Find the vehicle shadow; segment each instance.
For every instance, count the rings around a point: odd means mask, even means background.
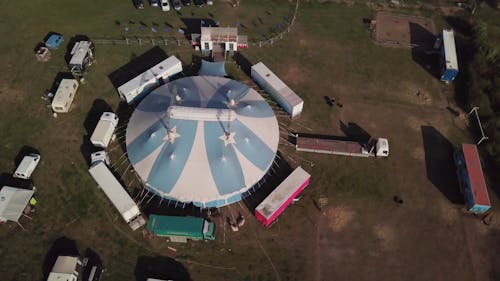
[[[192,280],[185,266],[171,258],[160,256],[151,257],[145,256],[140,256],[137,261],[134,272],[135,277],[137,281],[145,281],[149,278],[152,278],[164,280],[189,281]]]
[[[422,137],[424,146],[426,170],[428,178],[435,187],[451,202],[455,204],[464,204],[464,199],[460,191],[455,169],[453,158],[453,146],[448,139],[432,126],[421,126]]]
[[[412,46],[412,59],[430,74],[435,78],[439,78],[440,71],[439,60],[439,50],[434,50],[433,47],[437,37],[428,30],[419,24],[411,22],[409,23],[410,35],[410,41]]]
[[[42,280],[47,280],[48,276],[50,273],[56,261],[59,256],[79,256],[79,254],[76,242],[73,240],[63,236],[55,240],[50,250],[46,255],[42,266],[42,270],[44,275],[44,279]]]
[[[352,122],[348,122],[347,124],[341,121],[339,121],[341,130],[349,139],[353,139],[361,143],[362,144],[368,143],[372,136],[365,130],[357,124]]]

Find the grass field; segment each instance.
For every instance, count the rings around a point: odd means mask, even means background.
[[[4,1],[0,3],[0,81],[0,173],[10,173],[15,169],[14,160],[24,145],[40,149],[42,161],[34,175],[39,203],[32,220],[22,219],[25,231],[11,222],[0,226],[0,280],[41,280],[51,266],[48,262],[56,240],[62,237],[74,240],[81,254],[89,247],[100,255],[106,267],[103,280],[145,280],[147,273],[161,273],[172,266],[180,281],[187,275],[196,280],[499,280],[498,222],[488,227],[464,211],[456,201],[458,188],[449,152],[450,145],[471,140],[461,119],[445,110],[452,98],[442,92],[450,92],[414,60],[410,50],[377,47],[372,41],[370,33],[361,23],[362,17],[373,16],[375,12],[364,5],[344,6],[336,4],[301,3],[295,25],[286,37],[270,46],[245,50],[241,54],[252,63],[262,61],[272,69],[305,100],[304,112],[299,119],[288,124],[291,130],[327,134],[346,134],[340,127],[360,127],[374,137],[388,137],[391,146],[390,157],[386,159],[366,159],[298,153],[284,144],[280,149],[291,166],[301,165],[312,174],[312,181],[299,202],[290,207],[271,229],[265,229],[256,222],[242,202],[222,209],[223,216],[215,219],[218,239],[214,242],[195,242],[184,245],[170,244],[160,239],[146,240],[139,231],[131,232],[88,174],[83,145],[90,132],[86,125],[96,104],[106,103],[115,111],[120,101],[108,76],[134,58],[150,50],[152,46],[96,45],[97,61],[79,90],[71,112],[53,119],[48,103],[40,98],[52,85],[57,74],[66,71],[64,59],[65,46],[52,53],[52,60],[45,64],[36,62],[32,50],[48,31],[61,32],[67,40],[77,34],[85,34],[93,38],[118,38],[143,34],[137,30],[141,21],[150,28],[168,23],[173,37],[174,31],[185,26],[181,18],[213,18],[223,26],[235,25],[238,18],[243,26],[241,31],[254,40],[261,39],[259,33],[284,21],[294,3],[286,1],[245,0],[237,10],[222,1],[210,8],[183,7],[181,15],[148,8],[137,12],[128,1],[52,1]],[[246,214],[247,225],[234,234],[224,225],[224,216],[239,212]],[[167,55],[177,54],[188,67],[195,52],[186,46],[162,47]],[[226,66],[233,77],[246,81],[251,80],[230,61]],[[330,108],[324,101],[324,95],[335,96],[345,106]],[[322,195],[329,197],[329,206],[319,212],[314,203]],[[167,257],[167,246],[178,248],[176,259],[184,269]],[[402,196],[405,204],[398,206],[392,202],[393,195]],[[439,29],[443,19],[433,14]],[[496,207],[498,201],[492,191],[491,198]],[[131,27],[129,33],[124,32],[125,25]],[[147,36],[159,36],[148,31]]]

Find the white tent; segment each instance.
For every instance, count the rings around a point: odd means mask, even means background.
[[[17,222],[21,216],[26,206],[33,195],[35,190],[24,189],[7,186],[4,186],[0,191],[0,221],[6,221],[8,220]]]

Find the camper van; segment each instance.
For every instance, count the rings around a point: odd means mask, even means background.
[[[66,113],[69,111],[79,85],[77,79],[62,79],[60,83],[52,101],[51,106],[54,112],[61,113]]]
[[[32,176],[31,175],[37,166],[40,160],[40,155],[38,154],[31,154],[24,156],[24,157],[19,165],[15,171],[13,177],[18,178],[24,179],[28,179]]]
[[[81,76],[86,71],[87,67],[93,63],[94,59],[94,51],[95,47],[92,41],[80,41],[75,43],[70,53],[71,57],[68,67],[73,75]]]
[[[106,148],[112,139],[115,129],[118,124],[119,120],[115,113],[109,112],[104,112],[101,117],[90,139],[92,144],[98,147]]]

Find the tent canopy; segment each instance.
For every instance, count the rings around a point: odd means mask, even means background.
[[[225,62],[211,62],[203,60],[199,71],[199,75],[214,76],[218,76],[222,77],[227,76],[227,74],[225,70]]]
[[[0,191],[0,220],[18,221],[23,211],[34,193],[34,190],[24,189],[17,188],[8,186],[4,186]]]

